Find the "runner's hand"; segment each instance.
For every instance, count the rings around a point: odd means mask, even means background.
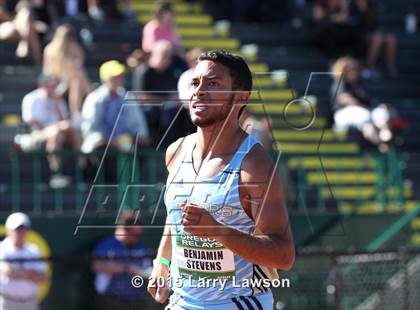
[[[149,278],[148,286],[147,290],[152,297],[153,297],[155,301],[162,304],[166,302],[169,296],[169,289],[167,285],[167,280],[169,276],[169,270],[167,266],[163,264],[159,264],[155,267],[154,267],[151,275]]]
[[[187,232],[193,235],[200,237],[216,237],[219,233],[219,229],[222,225],[214,219],[210,213],[204,209],[198,206],[190,204],[183,206],[182,211],[182,221],[183,229]]]

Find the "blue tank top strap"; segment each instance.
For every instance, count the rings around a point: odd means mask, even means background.
[[[241,144],[232,158],[229,164],[229,169],[234,170],[240,170],[241,165],[243,160],[245,157],[253,147],[255,144],[260,143],[257,141],[249,135],[248,135]]]

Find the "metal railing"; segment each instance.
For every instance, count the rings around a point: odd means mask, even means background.
[[[146,186],[139,190],[138,185],[149,185],[148,191],[160,192],[166,180],[166,169],[164,163],[164,152],[151,149],[141,149],[138,154],[110,151],[106,154],[99,152],[96,156],[96,166],[90,166],[90,172],[80,166],[79,158],[81,154],[70,151],[63,151],[59,153],[62,159],[65,173],[71,175],[72,183],[69,187],[52,189],[48,184],[49,172],[45,152],[41,151],[26,153],[13,149],[8,150],[0,150],[0,188],[5,206],[1,211],[27,209],[38,213],[44,210],[59,212],[71,209],[80,210],[85,206],[87,197],[93,188],[99,193],[96,197],[95,208],[100,211],[103,206],[102,195],[105,190],[105,185],[113,185],[112,190],[120,203],[124,199],[128,206],[135,207],[142,189],[147,191]],[[288,165],[289,156],[281,156],[279,167],[283,177],[284,192],[292,207],[301,210],[309,209],[326,210],[328,205],[332,200],[336,207],[347,200],[335,194],[334,182],[326,179],[323,184],[309,184],[307,178],[309,170],[299,161],[296,167],[291,169]],[[369,158],[373,158],[375,163],[374,168],[369,171],[375,174],[375,181],[370,185],[374,190],[374,195],[367,198],[357,195],[353,201],[356,207],[370,201],[382,206],[392,203],[402,207],[405,201],[403,175],[403,161],[395,150],[385,154],[368,154]],[[318,168],[311,170],[328,176],[329,172],[349,172],[357,174],[363,171],[364,167],[348,170],[338,167],[323,172],[321,163]],[[355,188],[363,188],[362,183],[355,182]],[[111,171],[114,177],[111,181],[106,177]],[[322,194],[326,189],[330,190],[330,195]],[[130,195],[127,197],[127,188],[130,188]],[[67,206],[70,198],[72,207]],[[49,208],[44,205],[54,205]],[[362,153],[361,158],[366,155]]]
[[[305,167],[304,160],[297,160],[297,164],[294,170],[294,177],[292,181],[296,189],[296,205],[299,210],[326,210],[328,205],[336,208],[341,204],[351,200],[356,209],[364,204],[370,202],[374,203],[383,210],[386,205],[392,204],[397,206],[402,210],[407,196],[410,196],[410,188],[405,187],[403,174],[406,165],[398,152],[394,149],[385,154],[364,152],[360,155],[360,159],[370,159],[374,161],[374,166],[362,165],[352,169],[348,169],[340,168],[340,165],[336,165],[335,168],[324,169],[320,161],[328,160],[328,156],[319,157],[319,166],[310,170]],[[336,185],[341,185],[329,179],[329,173],[337,174],[346,172],[353,173],[357,180],[351,184],[343,184],[349,185],[348,189],[354,188],[354,197],[347,199],[336,192]],[[316,172],[324,175],[323,181],[316,184],[309,184],[307,177],[309,172]],[[356,178],[361,172],[369,172],[375,175],[374,182],[367,184],[363,183],[361,178]],[[365,197],[363,196],[363,188],[373,188],[373,196]],[[290,170],[287,166],[287,157],[285,162],[281,166]],[[324,193],[328,190],[328,196]],[[312,193],[312,198],[308,196]],[[359,196],[357,192],[361,192]]]

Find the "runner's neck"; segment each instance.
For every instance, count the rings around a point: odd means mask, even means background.
[[[210,159],[228,153],[232,147],[239,145],[242,140],[245,133],[239,126],[237,122],[230,124],[223,124],[223,122],[214,126],[202,128],[198,127],[197,132],[195,144],[195,154],[200,156],[202,159],[206,158]]]

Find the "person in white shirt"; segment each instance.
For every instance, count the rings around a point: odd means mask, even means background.
[[[58,156],[53,155],[53,153],[63,148],[65,144],[74,149],[80,149],[81,140],[80,135],[69,119],[69,113],[65,102],[57,93],[57,88],[59,84],[59,79],[51,75],[41,74],[38,80],[39,87],[25,96],[22,102],[22,118],[25,124],[31,129],[31,135],[25,135],[26,139],[20,139],[20,145],[24,151],[29,151],[40,147],[45,144],[45,148],[48,154],[48,159],[50,168],[54,175],[59,174],[61,169],[61,162]]]
[[[10,214],[5,223],[7,236],[0,244],[0,310],[34,310],[39,309],[39,302],[37,296],[40,285],[47,280],[47,267],[46,263],[35,259],[41,258],[40,252],[37,246],[26,242],[26,236],[31,226],[30,218],[25,214],[20,212]]]
[[[123,86],[126,72],[126,66],[116,60],[111,60],[102,64],[99,70],[99,73],[102,84],[87,96],[83,105],[82,112],[83,121],[81,127],[83,137],[82,152],[88,154],[109,144],[110,147],[123,151],[130,151],[131,147],[134,143],[144,146],[149,144],[149,130],[146,118],[140,105],[130,102],[125,102],[124,98],[126,94],[126,92]]]
[[[187,64],[188,62],[189,69],[183,72],[178,81],[177,85],[178,93],[178,97],[182,104],[186,105],[187,110],[188,109],[188,105],[190,94],[190,87],[192,79],[194,75],[194,69],[197,64],[197,59],[203,51],[199,48],[194,48],[187,52],[186,56]]]

